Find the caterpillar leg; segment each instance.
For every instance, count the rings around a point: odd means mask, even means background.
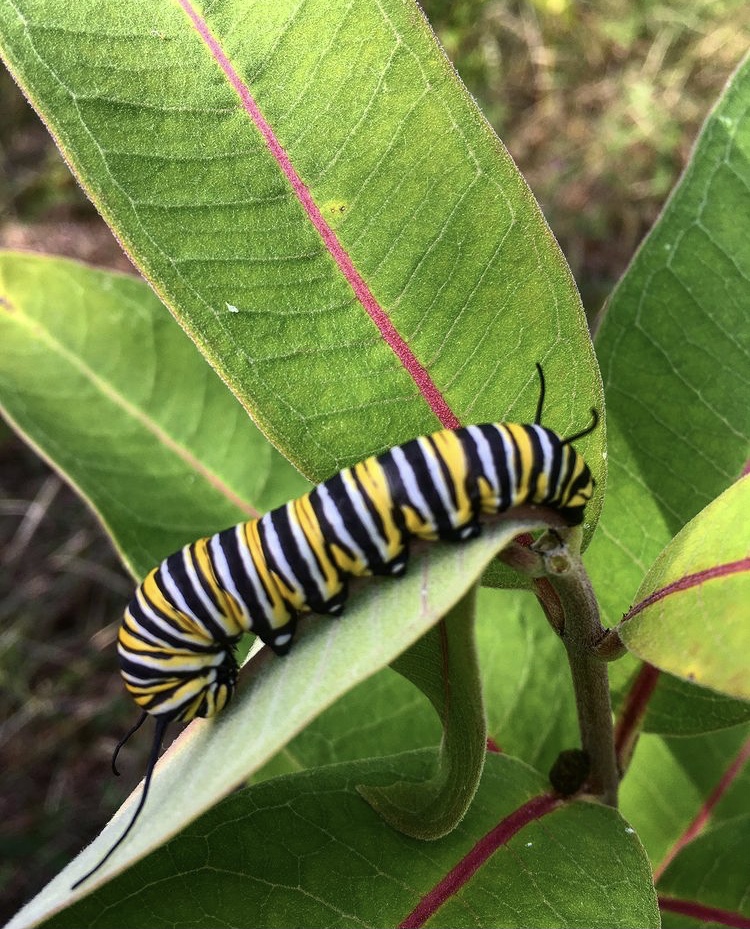
[[[481,534],[482,530],[481,524],[476,520],[462,526],[446,528],[440,527],[438,531],[441,540],[456,542],[464,542],[476,538]]]
[[[369,565],[369,573],[376,576],[380,576],[399,577],[405,574],[407,568],[409,556],[408,546],[403,542],[401,551],[389,561],[377,559],[373,559]]]
[[[292,646],[298,617],[294,616],[288,623],[283,626],[276,629],[270,629],[261,637],[265,644],[269,646],[277,656],[282,656],[287,654]]]
[[[324,603],[320,604],[320,609],[315,611],[336,617],[341,616],[348,598],[349,588],[348,582],[342,578],[342,587],[336,594]]]
[[[467,541],[476,538],[481,535],[482,527],[478,520],[467,525],[456,530],[455,529],[457,541]]]
[[[408,548],[404,545],[403,551],[391,561],[385,565],[385,569],[384,573],[390,576],[397,577],[405,575],[408,564],[408,557],[409,555]]]

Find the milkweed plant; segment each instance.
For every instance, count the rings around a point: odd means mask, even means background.
[[[742,61],[704,125],[682,178],[596,321],[592,339],[569,268],[522,176],[457,76],[413,0],[164,2],[47,4],[18,0],[0,7],[0,45],[7,66],[142,277],[100,271],[69,260],[15,252],[0,253],[0,402],[9,423],[76,488],[98,515],[137,585],[183,545],[225,598],[240,571],[193,543],[235,525],[258,525],[289,534],[267,566],[289,602],[315,551],[306,503],[285,524],[257,519],[295,499],[373,454],[394,463],[387,491],[359,471],[360,502],[377,521],[403,478],[407,535],[416,541],[398,578],[354,576],[341,619],[320,614],[308,591],[290,655],[277,658],[256,639],[217,713],[182,713],[190,722],[155,765],[147,798],[139,787],[117,812],[102,809],[103,832],[9,922],[8,927],[55,926],[750,926],[748,885],[750,714],[748,591],[748,308],[750,304],[750,63]],[[557,457],[535,438],[496,454],[524,489],[470,538],[419,543],[420,500],[459,522],[463,481],[455,431],[475,424],[518,423],[533,437],[541,424],[564,443],[570,437],[591,481],[577,519],[564,518]],[[357,521],[338,500],[322,543],[340,564],[355,565]],[[439,430],[446,447],[414,471],[393,450]],[[167,599],[144,585],[143,610],[190,614],[182,581]],[[491,455],[477,439],[472,447],[477,495],[490,494]],[[175,673],[189,676],[199,645],[192,638]],[[147,692],[142,708],[159,688],[140,667]]]

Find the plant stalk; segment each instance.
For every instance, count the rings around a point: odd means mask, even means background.
[[[588,781],[589,790],[606,804],[616,808],[619,777],[616,756],[606,657],[598,652],[600,644],[607,634],[601,624],[598,606],[591,584],[576,549],[577,538],[573,533],[568,541],[574,543],[572,552],[555,532],[540,540],[537,548],[544,560],[548,579],[558,595],[564,616],[564,624],[560,634],[566,649],[571,672],[579,721],[582,748],[588,755],[591,766]]]

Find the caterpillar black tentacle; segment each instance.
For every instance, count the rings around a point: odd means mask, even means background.
[[[117,759],[120,751],[129,740],[141,727],[148,718],[149,714],[144,711],[137,721],[119,741],[114,749],[111,761],[111,767],[114,775],[118,777],[120,773],[117,767]]]
[[[550,508],[572,526],[580,524],[594,485],[590,469],[571,444],[597,428],[598,413],[587,428],[565,439],[540,424],[545,391],[542,369],[538,364],[541,386],[534,424],[495,423],[441,431],[410,441],[338,473],[303,496],[262,516],[191,543],[165,559],[147,575],[125,612],[117,645],[124,684],[144,714],[156,717],[157,729],[141,800],[123,836],[79,884],[97,870],[126,837],[143,807],[165,729],[169,723],[218,714],[232,697],[238,670],[233,650],[243,633],[253,632],[279,656],[290,651],[298,617],[307,612],[341,614],[347,598],[349,578],[370,575],[402,576],[407,568],[410,539],[466,541],[480,534],[482,519],[526,505]]]
[[[143,789],[133,814],[126,828],[117,840],[95,866],[74,883],[71,889],[75,889],[100,869],[122,843],[131,831],[143,808],[147,798],[151,780],[159,754],[166,730],[171,720],[165,717],[157,717],[155,735],[147,765]],[[132,729],[129,735],[137,728],[139,728],[143,719]]]
[[[588,435],[596,429],[598,425],[599,419],[598,411],[594,408],[591,409],[592,421],[587,427],[571,436],[563,438],[561,441],[562,445],[569,445]]]
[[[534,424],[541,425],[541,421],[546,391],[545,379],[541,363],[537,362],[535,364],[539,378],[540,384],[538,401],[534,420]]]

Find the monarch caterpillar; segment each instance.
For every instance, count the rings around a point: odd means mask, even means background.
[[[172,722],[214,716],[230,701],[239,671],[233,650],[243,634],[251,631],[280,656],[290,651],[298,615],[307,612],[341,614],[347,598],[349,578],[367,575],[401,576],[406,570],[410,539],[466,541],[480,534],[482,518],[531,504],[555,510],[571,527],[580,524],[594,485],[590,469],[571,444],[595,430],[599,418],[594,408],[591,425],[566,439],[540,424],[546,384],[539,364],[540,392],[534,424],[497,423],[442,430],[410,441],[341,471],[301,497],[252,520],[190,543],[165,559],[146,576],[125,612],[118,638],[118,658],[126,688],[144,713],[116,747],[112,761],[114,773],[119,750],[151,714],[156,718],[156,729],[140,801],[125,831],[96,866],[72,886],[78,886],[101,867],[132,829],[145,803],[166,728]]]

